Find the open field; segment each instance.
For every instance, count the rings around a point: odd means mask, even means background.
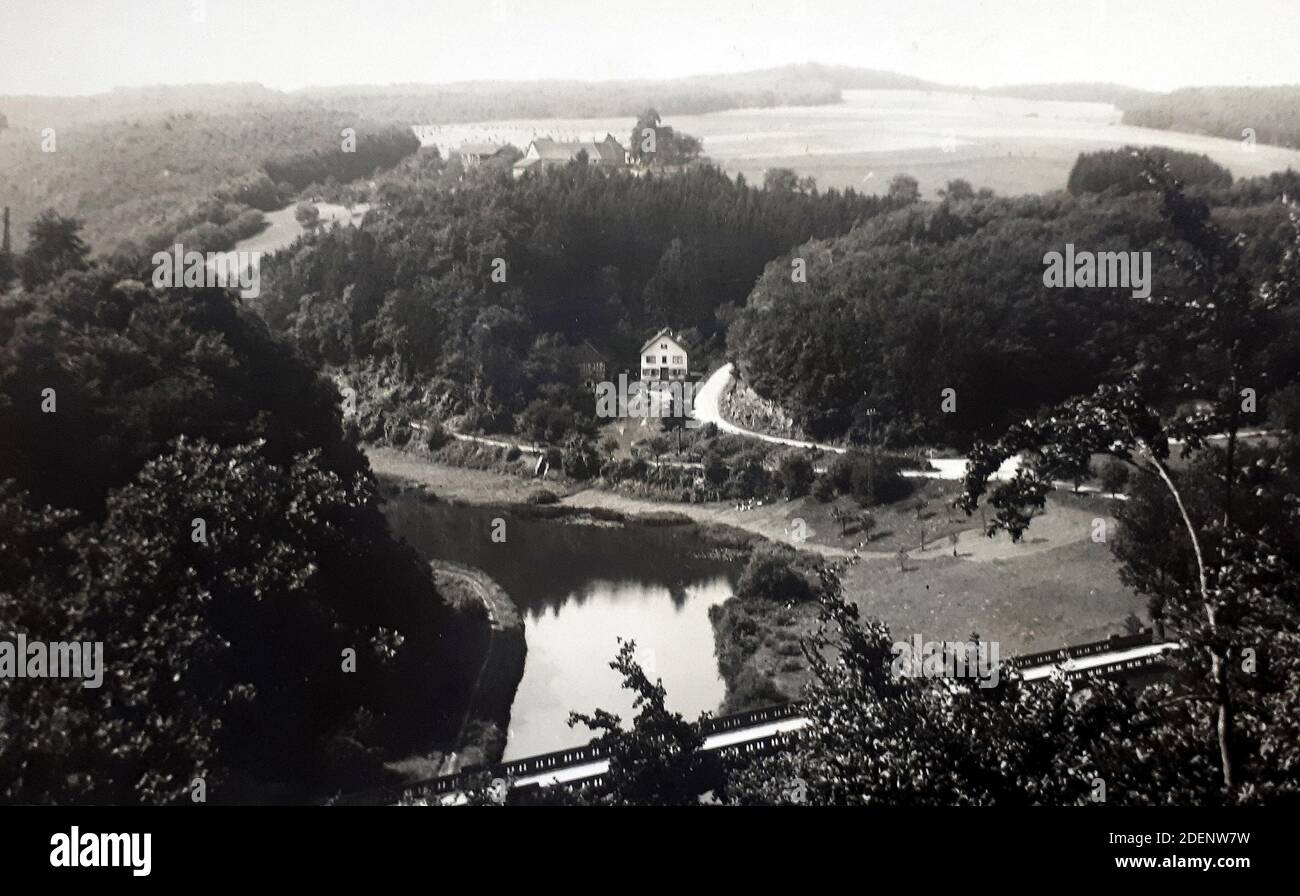
[[[909,90],[845,90],[842,104],[733,110],[697,115],[673,115],[666,123],[703,140],[705,153],[728,171],[761,182],[763,172],[770,167],[789,167],[816,178],[820,187],[852,188],[869,193],[885,192],[893,175],[904,172],[917,178],[924,195],[930,196],[948,180],[958,177],[1007,195],[1064,189],[1071,166],[1081,152],[1132,145],[1163,146],[1207,155],[1239,177],[1260,175],[1290,167],[1300,169],[1300,152],[1261,144],[1246,152],[1238,141],[1120,124],[1121,110],[1107,104],[1030,100],[953,92]],[[610,133],[626,144],[634,121],[630,118],[502,119],[445,127],[438,141],[450,147],[466,140],[513,141],[523,149],[534,136],[555,136],[570,139]]]

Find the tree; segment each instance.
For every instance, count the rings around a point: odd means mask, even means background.
[[[1129,480],[1129,468],[1121,462],[1111,459],[1103,466],[1101,476],[1101,487],[1104,492],[1110,494],[1120,494]]]
[[[1159,191],[1164,212],[1181,241],[1175,255],[1193,295],[1175,308],[1180,326],[1205,350],[1197,367],[1182,374],[1185,382],[1201,394],[1214,396],[1210,410],[1165,423],[1150,397],[1147,372],[1135,370],[1118,385],[1102,385],[1090,396],[1070,401],[1035,419],[1013,427],[998,442],[973,448],[960,506],[972,513],[1001,462],[1019,453],[1028,460],[1013,479],[992,489],[988,501],[998,511],[988,530],[1005,529],[1016,539],[1028,527],[1032,508],[1041,506],[1054,478],[1070,480],[1086,472],[1092,454],[1107,454],[1159,482],[1171,501],[1193,559],[1192,576],[1162,595],[1164,612],[1188,647],[1180,662],[1202,698],[1213,703],[1220,783],[1227,798],[1236,799],[1240,785],[1237,705],[1256,683],[1237,672],[1243,651],[1256,651],[1261,627],[1294,626],[1294,614],[1279,603],[1287,589],[1300,586],[1300,578],[1262,534],[1242,530],[1235,498],[1242,476],[1236,459],[1241,410],[1239,385],[1248,380],[1249,351],[1281,302],[1294,299],[1300,279],[1300,222],[1293,221],[1297,238],[1272,279],[1252,284],[1241,264],[1239,244],[1211,221],[1207,205],[1187,197],[1167,167],[1147,159],[1144,170],[1150,183]],[[1182,440],[1184,456],[1207,454],[1216,472],[1216,518],[1198,520],[1185,481],[1168,463],[1172,439]],[[1226,431],[1225,448],[1214,448],[1207,436]],[[1266,725],[1256,739],[1272,737]]]
[[[795,192],[799,190],[799,176],[793,169],[784,167],[775,167],[765,170],[763,181],[764,189],[775,192]]]
[[[779,463],[779,470],[786,496],[790,498],[797,498],[808,494],[816,476],[813,466],[806,453],[800,450],[796,450],[783,454]]]
[[[212,797],[221,801],[232,781],[247,789],[262,781],[298,800],[378,768],[366,719],[382,713],[399,655],[409,663],[398,627],[403,599],[386,595],[409,588],[435,597],[425,565],[410,551],[387,541],[371,485],[361,478],[347,484],[305,455],[286,468],[269,464],[256,444],[227,449],[180,438],[169,452],[146,464],[130,484],[110,495],[103,519],[68,532],[57,558],[41,547],[40,532],[67,525],[66,518],[15,513],[12,501],[0,509],[0,527],[15,527],[29,548],[29,568],[15,577],[8,530],[0,538],[0,570],[11,570],[0,601],[0,625],[20,624],[34,637],[104,643],[107,673],[98,689],[60,679],[0,688],[0,710],[14,727],[0,745],[0,792],[19,802],[188,803],[192,781],[202,776]],[[433,641],[421,628],[439,628],[439,613],[419,610],[408,619],[417,656],[426,664]],[[348,647],[359,656],[355,675],[340,675],[340,657]],[[338,764],[324,757],[350,742]]]
[[[899,173],[890,180],[888,192],[888,198],[907,203],[917,202],[920,198],[919,184],[916,179],[908,175]]]
[[[703,750],[704,737],[698,726],[709,717],[704,713],[694,725],[666,708],[666,693],[661,680],[651,681],[635,658],[636,641],[620,639],[619,651],[609,667],[622,675],[624,688],[633,693],[636,713],[630,730],[623,730],[620,717],[599,708],[591,714],[570,713],[568,725],[582,724],[598,735],[591,740],[592,745],[606,751],[609,758],[609,768],[600,791],[582,794],[583,801],[604,805],[639,806],[685,806],[698,804],[701,795],[719,785],[722,779],[722,769],[716,758]]]
[[[975,191],[971,184],[966,179],[954,179],[948,181],[945,187],[939,190],[939,196],[946,202],[956,202],[974,199],[976,195]]]
[[[562,465],[565,474],[576,480],[584,480],[596,475],[600,465],[599,457],[590,439],[576,433],[565,442]]]
[[[27,249],[20,261],[19,270],[25,289],[30,290],[56,279],[64,273],[70,271],[85,270],[89,265],[88,257],[89,249],[80,236],[81,224],[76,218],[59,216],[53,209],[46,209],[29,226],[29,240]]]
[[[859,527],[864,536],[864,540],[869,543],[872,537],[871,533],[877,525],[877,521],[874,515],[868,511],[864,510],[859,512],[858,517]]]
[[[817,572],[821,567],[816,561],[803,559],[794,549],[782,544],[764,543],[754,550],[736,585],[736,596],[748,601],[768,600],[787,605],[812,599],[817,593]]]
[[[803,782],[805,802],[812,805],[1016,805],[1081,803],[1087,798],[1095,771],[1090,766],[1090,750],[1106,751],[1111,730],[1127,731],[1124,699],[1118,687],[1104,682],[1074,697],[1062,681],[1022,687],[1005,673],[989,688],[969,679],[940,680],[894,674],[895,642],[883,622],[861,620],[857,608],[844,599],[838,577],[827,568],[819,604],[819,625],[803,646],[812,676],[802,711],[810,724],[791,749],[731,774],[726,793],[733,802],[752,805],[784,802],[792,781]]]
[[[320,217],[320,213],[318,207],[312,202],[303,201],[297,204],[294,211],[295,219],[305,228],[310,229],[314,227],[319,223]]]
[[[831,514],[833,519],[840,524],[841,530],[841,537],[847,534],[847,524],[853,517],[852,513],[842,508],[837,504],[831,505]]]

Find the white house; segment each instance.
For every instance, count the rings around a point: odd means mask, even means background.
[[[663,328],[644,344],[641,350],[641,379],[648,382],[657,381],[678,381],[686,379],[688,372],[688,354],[686,350],[668,328]]]

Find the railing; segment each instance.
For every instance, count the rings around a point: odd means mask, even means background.
[[[608,759],[608,750],[588,745],[543,754],[493,765],[470,767],[454,774],[412,783],[401,787],[403,793],[417,792],[432,796],[454,793],[479,777],[511,779]],[[1155,643],[1152,630],[1145,629],[1133,635],[1114,636],[1105,640],[1008,658],[1007,667],[1017,670],[1060,663],[1068,659],[1077,659],[1102,653],[1117,652]],[[757,726],[800,716],[805,708],[803,702],[791,702],[704,720],[700,728],[701,734],[705,736]],[[1084,669],[1060,670],[1056,673],[1068,681],[1107,676],[1162,665],[1165,655],[1161,652],[1104,664]],[[725,756],[758,755],[787,747],[801,736],[800,731],[783,731],[707,750]],[[598,786],[604,772],[571,783]]]
[[[493,765],[470,767],[456,773],[405,785],[402,790],[406,792],[417,791],[433,795],[455,792],[473,779],[483,776],[510,779],[602,760],[608,758],[608,752],[601,748],[588,745],[533,756]],[[797,717],[802,711],[802,703],[792,702],[704,720],[700,730],[705,737],[721,732],[737,730],[779,720]],[[719,753],[729,754],[746,744],[735,744],[716,749]],[[745,743],[751,744],[765,742],[784,735],[776,734]]]
[[[1123,650],[1154,643],[1153,633],[1151,629],[1143,629],[1133,635],[1113,636],[1105,640],[1063,647],[1053,650],[1015,656],[1008,659],[1006,664],[1009,668],[1016,669],[1054,664],[1069,659],[1076,659],[1101,653]]]

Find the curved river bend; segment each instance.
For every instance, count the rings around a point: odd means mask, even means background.
[[[511,759],[586,743],[591,733],[566,726],[569,712],[604,708],[629,720],[633,708],[617,674],[607,666],[617,651],[619,637],[636,639],[639,659],[652,678],[663,678],[670,708],[692,719],[702,711],[716,711],[724,696],[724,684],[718,672],[708,608],[730,597],[740,564],[702,556],[707,549],[687,528],[612,524],[576,519],[540,520],[515,517],[505,509],[434,504],[412,492],[391,497],[385,512],[394,530],[428,558],[452,560],[482,568],[506,590],[524,615],[528,658],[512,708],[504,758]],[[494,517],[506,521],[506,542],[494,543],[491,538]]]

